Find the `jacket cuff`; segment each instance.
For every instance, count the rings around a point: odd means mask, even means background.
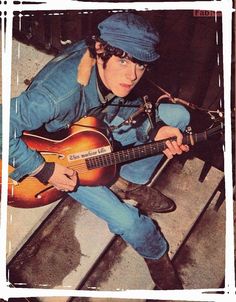
[[[35,177],[41,182],[46,185],[48,182],[48,181],[54,172],[55,168],[55,163],[53,162],[45,162],[45,163],[42,169],[36,174],[33,176]]]
[[[149,137],[151,141],[153,141],[157,133],[160,129],[161,128],[164,126],[168,126],[161,120],[159,120],[156,124],[154,129],[151,129],[149,133]]]
[[[18,181],[24,177],[25,176],[30,174],[34,171],[41,165],[45,162],[45,161],[41,154],[36,151],[34,151],[31,157],[21,165],[14,170],[14,171],[10,173],[9,177],[16,181]]]

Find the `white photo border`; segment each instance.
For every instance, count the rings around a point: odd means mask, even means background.
[[[193,301],[232,301],[236,298],[235,293],[234,243],[233,195],[232,162],[232,154],[231,105],[231,65],[232,33],[232,24],[233,4],[231,0],[207,1],[171,2],[88,2],[68,0],[34,0],[32,4],[25,4],[21,1],[6,0],[8,1],[1,1],[2,25],[2,76],[3,113],[2,122],[4,127],[3,136],[3,146],[2,155],[3,159],[2,176],[1,208],[0,243],[0,288],[1,298],[6,300],[11,297],[40,297],[44,296],[51,297],[100,297],[127,299],[155,298],[160,300],[165,299]],[[147,291],[143,290],[111,291],[86,291],[68,290],[13,288],[7,283],[6,274],[6,261],[7,207],[8,157],[9,152],[8,148],[9,142],[9,109],[11,90],[11,63],[12,35],[13,15],[14,11],[32,10],[83,10],[81,11],[101,9],[114,11],[126,9],[133,9],[140,10],[205,10],[218,11],[222,13],[223,33],[223,66],[224,88],[225,130],[224,161],[226,199],[226,228],[225,251],[226,258],[225,263],[225,283],[224,294],[217,293],[218,289],[184,290],[176,290],[173,297],[173,291]]]

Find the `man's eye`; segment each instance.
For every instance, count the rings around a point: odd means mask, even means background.
[[[127,63],[127,60],[122,58],[121,57],[120,62],[123,66],[124,65]]]
[[[141,70],[145,70],[147,66],[143,64],[137,64],[138,69]]]

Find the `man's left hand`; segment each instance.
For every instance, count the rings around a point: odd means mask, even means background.
[[[182,154],[183,152],[187,152],[189,151],[189,147],[188,145],[184,145],[182,144],[183,136],[179,129],[171,126],[164,126],[160,128],[155,137],[155,141],[156,141],[169,138],[172,137],[176,137],[176,140],[174,141],[167,140],[166,143],[167,147],[163,152],[167,157],[168,159],[172,159],[174,154],[175,155],[178,154]]]

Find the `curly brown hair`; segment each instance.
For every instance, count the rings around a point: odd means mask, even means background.
[[[114,55],[121,58],[126,58],[137,64],[146,66],[146,69],[150,69],[151,65],[150,63],[144,62],[141,61],[131,56],[126,52],[121,49],[111,46],[110,44],[103,40],[99,37],[95,35],[91,37],[86,39],[86,43],[90,52],[91,57],[95,58],[98,56],[103,60],[104,64],[103,63],[103,68],[105,68],[107,63],[110,58]],[[101,43],[101,47],[104,51],[100,53],[97,53],[95,46],[96,41],[97,42]]]

